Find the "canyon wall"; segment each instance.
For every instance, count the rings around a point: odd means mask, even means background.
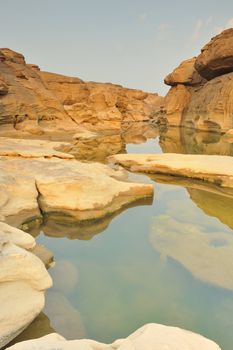
[[[233,128],[233,27],[212,38],[210,42],[202,48],[200,55],[192,58],[183,62],[170,74],[164,80],[165,84],[170,85],[171,88],[165,98],[162,110],[157,114],[157,122],[166,123],[172,126],[181,126],[208,131],[214,131],[223,133]]]
[[[148,120],[155,109],[159,107],[162,99],[158,94],[148,93],[138,90],[123,88],[122,86],[106,83],[85,82],[76,77],[69,77],[57,74],[40,71],[39,66],[32,64],[27,64],[23,55],[8,49],[3,49],[0,49],[0,120],[1,130],[7,129],[22,130],[20,131],[36,134],[52,131],[74,131],[80,127],[84,127],[93,130],[98,130],[102,131],[111,130],[120,130],[122,123],[134,121],[141,121]]]

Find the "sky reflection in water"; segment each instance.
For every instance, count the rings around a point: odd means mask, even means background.
[[[50,223],[45,236],[42,231],[37,240],[54,252],[56,264],[50,271],[54,281],[54,287],[47,293],[46,306],[40,320],[37,319],[20,339],[46,334],[53,330],[63,335],[69,339],[86,337],[109,343],[117,338],[126,336],[145,323],[154,322],[177,326],[200,333],[216,341],[225,350],[231,350],[233,342],[233,214],[233,198],[204,190],[194,186],[185,187],[154,182],[141,174],[143,180],[155,183],[155,197],[152,205],[135,207],[126,210],[96,229],[89,227],[87,237],[83,228],[83,235],[75,237],[75,227],[72,228],[73,235],[69,236],[66,232],[69,228]],[[133,153],[155,153],[162,152],[157,139],[150,139],[142,144],[127,144],[127,151]],[[173,144],[181,148],[175,138],[168,138],[166,143],[163,139],[161,146],[164,151],[170,152]],[[37,334],[39,327],[42,334]],[[223,152],[226,148],[224,143]]]

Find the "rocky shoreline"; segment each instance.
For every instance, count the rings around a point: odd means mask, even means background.
[[[79,225],[86,224],[85,231],[91,236],[101,231],[118,212],[141,200],[153,201],[154,185],[133,181],[124,167],[133,172],[143,172],[159,178],[159,181],[170,182],[194,180],[195,184],[189,186],[191,195],[198,197],[194,190],[209,186],[214,194],[223,193],[232,199],[233,178],[232,145],[233,113],[232,93],[233,71],[233,29],[229,29],[214,38],[202,50],[200,56],[185,61],[165,78],[165,83],[172,87],[165,98],[155,94],[129,89],[109,83],[85,82],[79,79],[41,71],[38,66],[26,63],[24,56],[9,49],[0,49],[0,242],[0,348],[5,346],[28,326],[44,308],[44,291],[52,286],[52,280],[46,269],[51,263],[53,255],[37,245],[34,237],[15,227],[27,228],[31,221],[40,221],[42,216],[52,217]],[[220,349],[217,344],[201,336],[181,329],[155,324],[147,324],[125,339],[120,339],[109,345],[86,339],[67,341],[59,335],[55,334],[13,345],[8,349],[123,349],[159,349],[163,346],[170,350],[177,349],[209,350]],[[176,145],[177,153],[155,154],[124,154],[126,141],[138,144],[159,134],[162,147],[166,153],[175,148],[170,145]],[[152,241],[161,239],[159,249],[172,257],[176,257],[188,269],[193,270],[186,255],[163,246],[164,237],[169,240],[169,229],[175,229],[175,222],[167,222],[168,232],[158,232],[151,236]],[[216,284],[216,277],[209,265],[207,272],[201,275],[199,263],[192,273]],[[213,150],[213,143],[208,135],[187,133],[188,128],[214,132],[217,151]],[[191,148],[198,154],[204,138],[206,143],[205,155],[188,154]],[[179,243],[183,251],[189,250],[189,242],[185,240]],[[177,138],[188,139],[188,146],[177,145]],[[157,128],[140,125],[144,121],[156,124]],[[225,279],[222,284],[226,288],[233,288]],[[176,132],[173,126],[185,127],[186,132],[181,129]],[[194,251],[200,249],[196,244]],[[105,164],[107,158],[111,164]]]

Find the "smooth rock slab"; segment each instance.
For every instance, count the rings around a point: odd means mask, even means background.
[[[13,243],[22,248],[27,249],[31,249],[35,247],[36,243],[34,238],[29,234],[21,230],[11,226],[3,222],[0,222],[0,242],[9,242]]]
[[[121,165],[131,171],[148,173],[153,174],[157,173],[161,174],[178,176],[202,180],[209,182],[214,183],[223,187],[233,188],[233,158],[228,156],[203,155],[171,154],[167,153],[165,154],[123,154],[111,156],[107,159],[112,163]]]
[[[0,348],[7,344],[27,327],[41,311],[44,306],[44,290],[52,286],[52,281],[42,261],[37,257],[25,249],[35,249],[35,239],[28,234],[20,230],[10,226],[4,223],[0,222]]]
[[[40,291],[52,287],[52,282],[51,278],[46,270],[44,265],[42,261],[37,257],[33,254],[9,242],[0,245],[0,283],[8,282],[13,281],[23,281],[29,285],[36,290]]]
[[[47,140],[20,139],[16,139],[4,137],[0,137],[0,156],[18,157],[31,158],[38,158],[42,157],[49,158],[55,157],[65,159],[71,159],[75,156],[55,150],[58,148],[63,147],[68,145],[67,143],[47,141]]]
[[[47,213],[51,212],[68,213],[74,216],[79,220],[97,219],[116,212],[124,206],[141,198],[153,196],[153,185],[147,184],[128,182],[125,171],[116,171],[105,165],[98,163],[84,163],[74,160],[53,159],[36,158],[31,159],[7,157],[0,157],[0,179],[2,179],[0,186],[4,192],[6,199],[0,207],[0,214],[5,217],[19,214],[25,208],[35,210],[39,213],[39,209]]]
[[[56,349],[63,350],[136,350],[220,350],[220,347],[212,341],[199,335],[179,328],[166,326],[158,324],[148,324],[143,326],[126,338],[117,340],[111,344],[105,344],[90,340],[85,339],[81,340],[75,340],[67,341],[62,337],[55,333],[49,335],[38,339],[26,341],[21,343],[16,344],[8,349],[13,350],[52,350]]]
[[[7,344],[26,328],[34,319],[40,313],[44,306],[44,292],[36,290],[26,283],[21,281],[14,281],[10,282],[0,283],[0,303],[1,307],[0,316],[0,348]]]

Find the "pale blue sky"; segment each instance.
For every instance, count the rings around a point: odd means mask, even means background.
[[[138,88],[163,94],[167,91],[167,87],[163,84],[163,77],[183,60],[198,54],[202,46],[220,30],[226,27],[233,27],[233,0],[165,0],[161,1],[143,0],[22,0],[0,0],[0,26],[1,38],[0,47],[8,47],[24,54],[28,63],[35,63],[45,70],[78,77],[87,80],[118,83],[131,88]]]

